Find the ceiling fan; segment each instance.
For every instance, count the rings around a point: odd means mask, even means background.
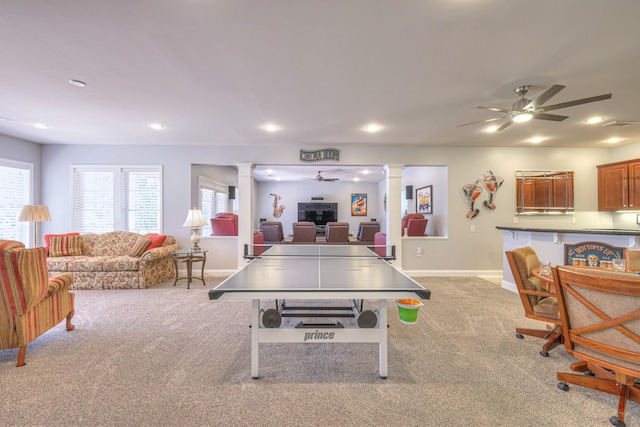
[[[340,179],[338,178],[325,178],[321,175],[322,171],[318,171],[318,173],[316,177],[314,178],[303,177],[303,180],[312,180],[318,182],[332,182],[337,181]]]
[[[555,110],[588,103],[609,99],[613,96],[610,93],[546,106],[542,105],[545,103],[559,92],[567,86],[554,84],[534,100],[530,100],[525,97],[529,92],[533,85],[525,85],[519,86],[514,89],[514,93],[520,97],[512,106],[511,109],[507,109],[492,107],[476,106],[472,107],[507,114],[503,117],[499,117],[458,125],[458,127],[474,124],[502,120],[506,121],[496,129],[496,131],[502,131],[513,123],[523,122],[532,119],[537,119],[555,121],[562,121],[568,118],[569,116],[550,114],[546,112]]]

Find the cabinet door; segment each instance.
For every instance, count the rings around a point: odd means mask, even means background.
[[[628,163],[608,166],[598,166],[598,210],[602,211],[627,209],[628,203]]]
[[[566,175],[568,179],[555,179],[553,182],[553,195],[554,199],[553,207],[558,208],[558,211],[566,211],[573,212],[573,186],[568,184],[573,181],[573,172],[570,173]]]
[[[629,208],[634,209],[640,208],[640,162],[636,162],[629,164]]]
[[[542,179],[535,182],[535,191],[536,203],[535,201],[537,207],[554,207],[553,194],[553,183],[552,179]]]

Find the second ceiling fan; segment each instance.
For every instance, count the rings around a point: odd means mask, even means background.
[[[496,131],[502,131],[513,123],[522,122],[532,119],[548,120],[553,121],[562,121],[568,118],[569,116],[550,114],[546,112],[555,110],[588,103],[609,99],[613,96],[611,93],[565,102],[546,106],[542,105],[567,86],[554,84],[537,98],[533,100],[525,98],[532,86],[528,85],[519,86],[514,89],[514,93],[520,97],[513,105],[511,109],[507,109],[494,107],[474,106],[473,108],[483,109],[495,112],[506,113],[505,116],[499,117],[458,125],[458,127],[474,124],[501,120],[505,120],[503,124],[496,129]]]
[[[322,171],[318,171],[318,173],[316,177],[314,178],[310,178],[304,177],[303,180],[312,180],[318,182],[334,182],[339,180],[339,178],[326,178],[321,175]]]

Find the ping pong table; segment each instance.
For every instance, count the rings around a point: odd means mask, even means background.
[[[217,286],[209,291],[209,299],[252,300],[251,317],[251,376],[256,380],[259,376],[259,343],[336,343],[341,342],[378,343],[379,355],[379,376],[387,379],[387,299],[430,299],[430,291],[403,273],[366,246],[354,245],[298,245],[282,244],[271,246]],[[320,300],[349,300],[356,325],[346,325],[338,321],[331,323],[300,323],[294,326],[283,326],[281,320],[287,305],[282,302],[288,299],[316,302]],[[375,310],[364,310],[363,300],[377,300],[378,304]],[[276,308],[261,309],[261,300],[276,300]],[[335,313],[323,314],[300,314],[312,318],[319,316],[328,317]],[[321,310],[327,307],[317,307]]]

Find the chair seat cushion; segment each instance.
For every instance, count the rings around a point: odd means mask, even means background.
[[[559,319],[558,308],[558,302],[556,297],[547,297],[540,300],[538,304],[533,307],[534,314],[538,316],[556,320]]]

